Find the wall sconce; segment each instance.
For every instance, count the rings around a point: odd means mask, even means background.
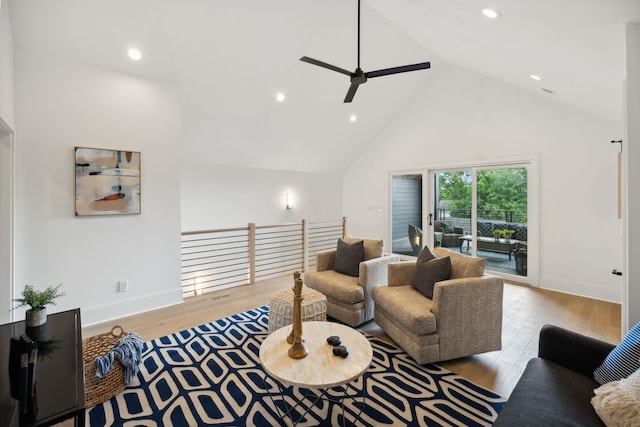
[[[288,209],[292,209],[293,207],[293,194],[291,193],[286,193],[285,198],[285,208]]]

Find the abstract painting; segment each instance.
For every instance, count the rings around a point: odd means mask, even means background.
[[[113,215],[124,214],[141,214],[141,185],[140,152],[75,147],[75,216]]]

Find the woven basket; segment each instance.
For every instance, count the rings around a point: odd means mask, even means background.
[[[110,332],[105,333],[91,337],[83,342],[83,356],[85,387],[85,400],[86,408],[90,408],[109,399],[123,391],[125,387],[124,376],[125,369],[120,361],[116,359],[111,370],[102,378],[96,377],[97,364],[94,361],[96,357],[108,354],[113,348],[117,342],[125,333],[121,326],[114,326]]]

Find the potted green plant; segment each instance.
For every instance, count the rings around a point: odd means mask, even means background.
[[[504,234],[502,229],[495,229],[494,232],[494,238],[496,242],[500,240],[499,239],[503,237]]]
[[[515,230],[514,230],[507,229],[503,230],[503,233],[506,241],[510,241],[511,237],[515,232]]]
[[[55,286],[51,285],[42,291],[35,290],[32,285],[26,285],[22,293],[22,297],[13,300],[19,304],[14,309],[28,305],[31,307],[26,313],[26,327],[34,327],[39,326],[45,323],[47,314],[46,309],[47,305],[55,304],[56,297],[57,298],[65,295],[65,292],[60,291],[62,284]]]

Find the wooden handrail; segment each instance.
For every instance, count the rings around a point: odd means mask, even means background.
[[[208,234],[226,232],[243,231],[248,230],[248,226],[246,227],[225,228],[217,229],[202,230],[192,231],[185,231],[181,232],[181,235],[184,236],[200,234]]]
[[[298,223],[289,223],[270,225],[258,225],[251,223],[244,227],[235,227],[182,232],[182,283],[183,295],[188,296],[211,290],[243,284],[255,284],[256,280],[297,271],[303,272],[315,265],[315,251],[336,247],[333,238],[344,237],[346,232],[346,216],[340,220],[311,223],[303,219]],[[280,229],[269,232],[257,232],[268,229]],[[311,247],[314,251],[313,255],[309,253]]]

